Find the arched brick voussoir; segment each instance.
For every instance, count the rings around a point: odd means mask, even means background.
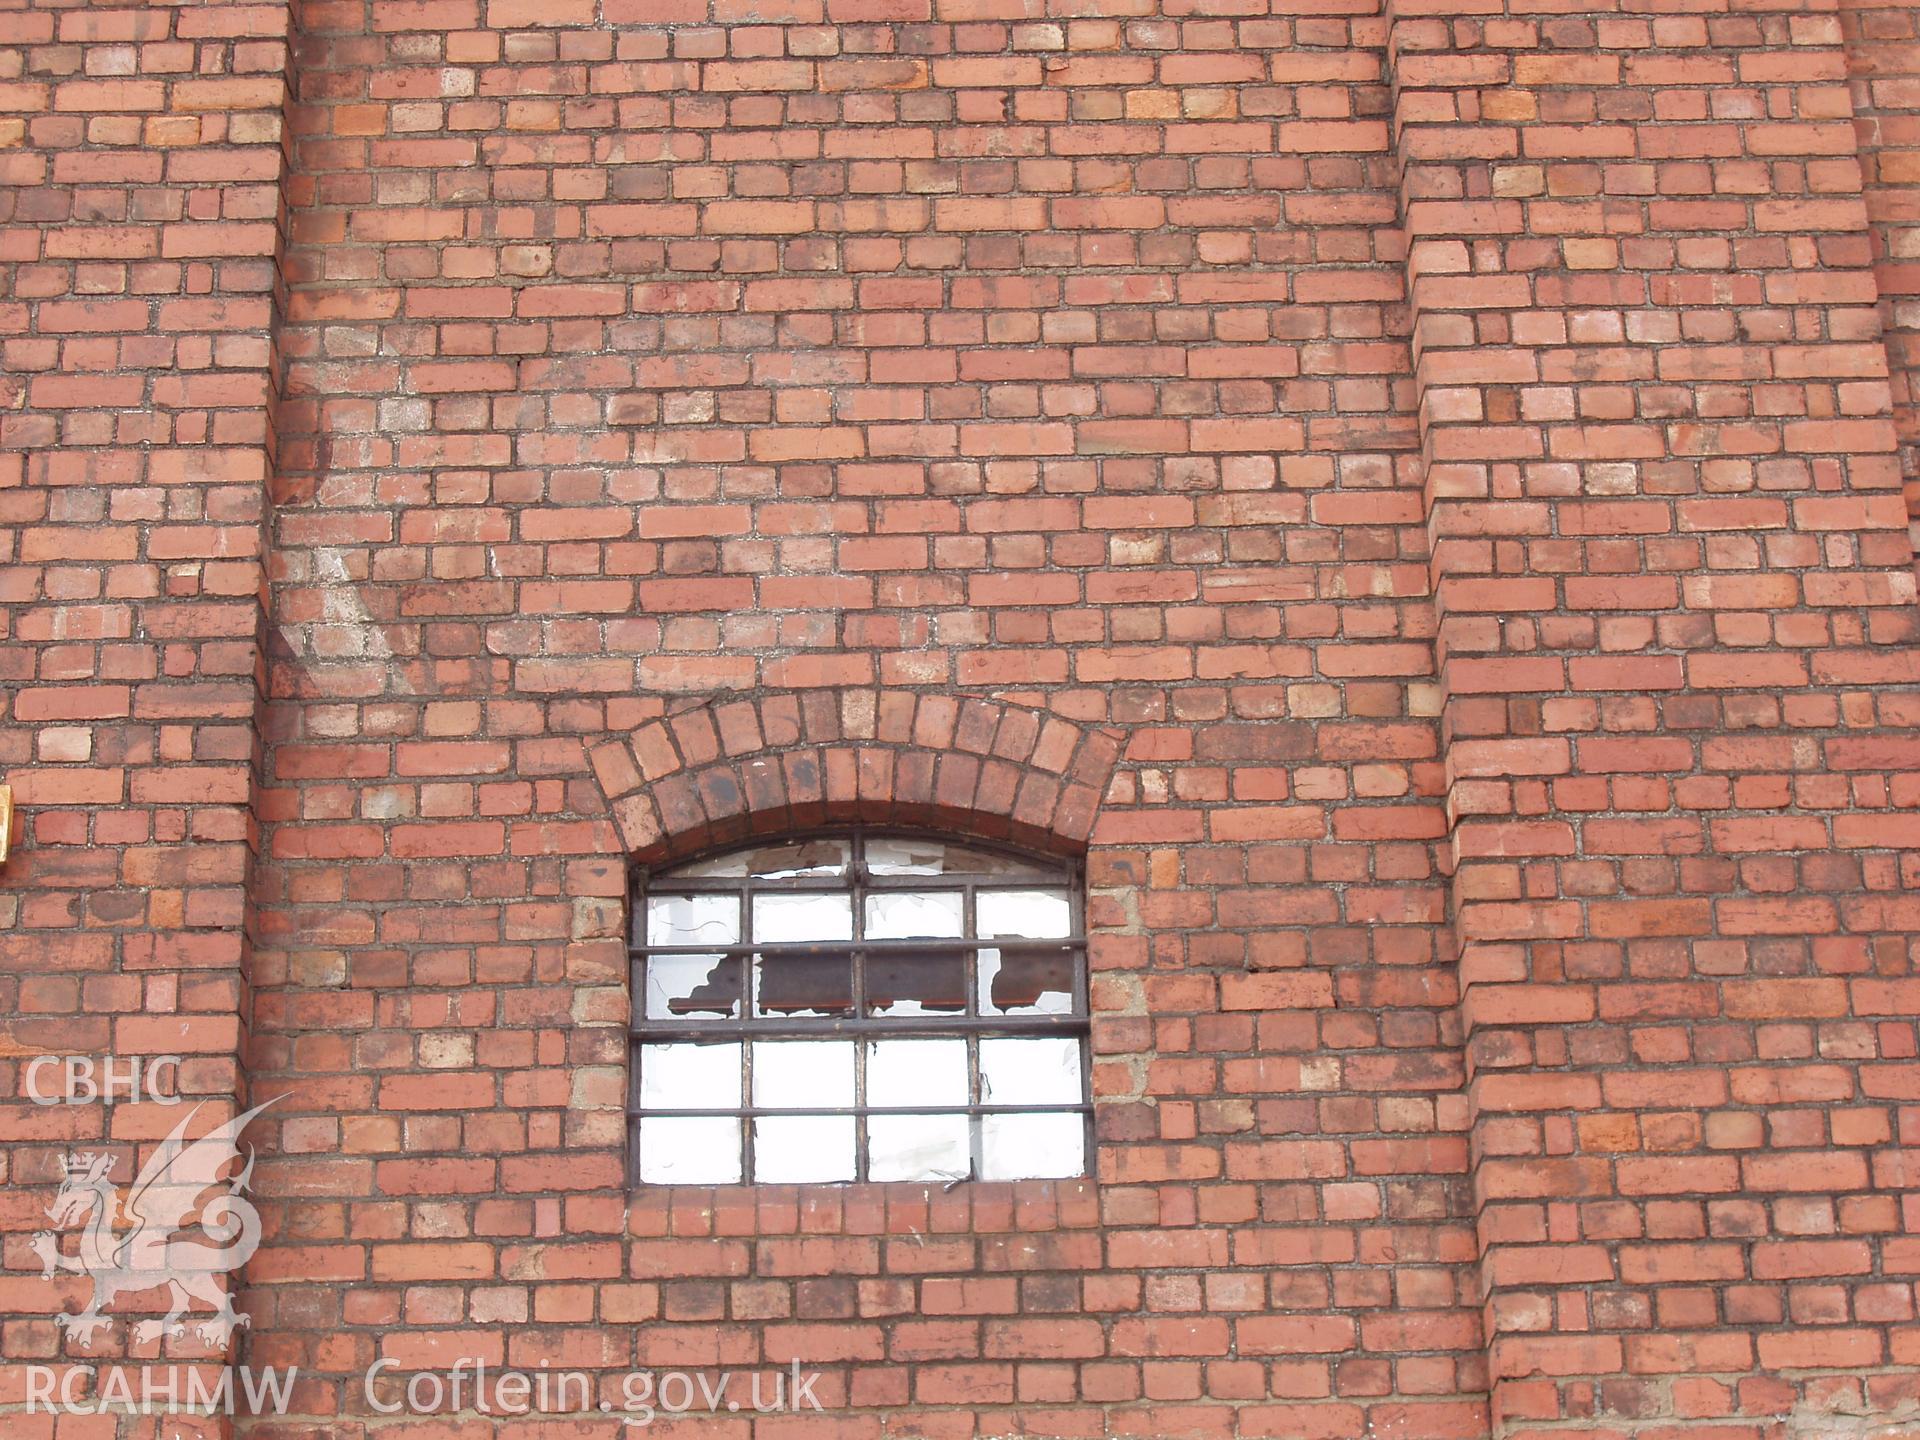
[[[1126,741],[1122,729],[1088,725],[991,699],[891,690],[772,692],[710,701],[649,722],[590,749],[593,771],[628,852],[646,863],[680,857],[749,838],[855,821],[930,828],[1066,854],[1084,851],[1105,789]]]

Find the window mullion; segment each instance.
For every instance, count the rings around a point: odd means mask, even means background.
[[[759,969],[758,958],[750,951],[741,958],[742,979],[741,1024],[742,1103],[750,1112],[740,1120],[740,1138],[743,1184],[754,1184],[753,1139],[755,1120],[751,1112],[754,1106],[752,1066],[756,1037],[752,1032],[752,1022],[755,1017]],[[740,934],[743,941],[751,943],[754,937],[753,892],[752,880],[750,876],[742,882],[739,890]]]
[[[851,849],[849,884],[852,934],[857,947],[850,953],[853,1012],[856,1024],[867,1019],[866,996],[866,953],[859,943],[865,940],[865,890],[866,868],[863,836],[856,831]],[[856,1111],[855,1120],[855,1179],[865,1181],[869,1174],[868,1140],[865,1108],[868,1102],[867,1085],[867,1041],[857,1029],[852,1036]]]
[[[967,1101],[969,1106],[967,1118],[968,1162],[966,1175],[970,1181],[984,1174],[984,1117],[974,1108],[982,1103],[978,1028],[970,1028],[967,1038],[968,1087]],[[966,952],[967,979],[966,1016],[978,1020],[979,950],[976,946]],[[964,894],[963,933],[969,939],[979,939],[977,896],[975,888],[969,885]]]

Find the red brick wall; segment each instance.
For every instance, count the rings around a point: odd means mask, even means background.
[[[24,62],[0,80],[0,168],[17,178],[0,333],[17,398],[0,419],[11,665],[0,744],[29,832],[3,877],[9,1052],[204,1050],[196,1091],[286,1097],[258,1128],[268,1241],[246,1274],[250,1361],[302,1367],[297,1418],[239,1425],[257,1440],[371,1435],[359,1378],[378,1359],[413,1367],[817,1368],[826,1417],[681,1426],[746,1435],[1764,1436],[1920,1410],[1916,1181],[1914,597],[1883,327],[1900,178],[1857,104],[1895,13],[1808,8],[1684,14],[1174,0],[308,0],[298,9],[281,173],[279,7],[0,8]],[[1100,1171],[1076,1183],[628,1192],[624,1184],[626,860],[854,816],[1000,836],[1088,857]],[[67,1141],[101,1136],[99,1111],[7,1110],[9,1360],[59,1355],[49,1313],[74,1300],[25,1254]],[[393,1430],[411,1440],[613,1436],[617,1423],[467,1419]],[[112,1139],[161,1133],[123,1108]]]

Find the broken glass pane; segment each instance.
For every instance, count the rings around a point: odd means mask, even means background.
[[[636,955],[641,1018],[731,1021],[724,1041],[701,1029],[699,1043],[654,1031],[635,1049],[636,1165],[648,1183],[835,1182],[861,1177],[943,1183],[972,1174],[975,1154],[991,1141],[984,1171],[998,1178],[1082,1174],[1089,1157],[1084,1136],[1084,1038],[1030,1032],[971,1039],[947,1027],[964,1015],[1071,1015],[1085,1011],[1083,951],[1027,951],[1011,941],[1067,939],[1080,929],[1066,867],[933,840],[855,835],[823,839],[763,840],[656,877],[659,890],[634,909],[634,941],[690,953]],[[835,1023],[817,1039],[775,1021],[853,1019],[858,991],[863,1036]],[[1046,1109],[984,1118],[964,1113],[969,1101]],[[673,1117],[660,1110],[718,1111],[745,1104],[747,1121],[716,1113]],[[977,935],[989,949],[940,949]],[[868,1108],[864,1118],[836,1112],[857,1103]],[[877,944],[856,961],[856,944]]]
[[[653,956],[646,961],[645,1016],[652,1019],[714,1017],[733,1018],[739,1016],[742,966],[741,959],[706,956]]]
[[[928,1181],[940,1183],[967,1179],[970,1169],[969,1122],[964,1114],[873,1116],[868,1119],[869,1178],[876,1181]]]
[[[853,1041],[804,1041],[756,1042],[752,1052],[752,1091],[756,1108],[798,1109],[850,1108],[855,1104],[854,1051]]]
[[[820,956],[756,957],[755,1013],[763,1015],[843,1015],[852,1014],[852,971],[850,958],[843,953]],[[852,907],[849,893],[829,894],[763,894],[753,897],[754,940],[769,943],[801,943],[846,940],[852,935]]]
[[[980,1040],[981,1103],[1008,1105],[1079,1104],[1083,1099],[1079,1041],[1071,1037],[1047,1037],[1039,1038],[989,1038]]]
[[[1065,938],[1071,935],[1071,908],[1066,890],[1021,890],[981,891],[977,899],[977,934],[982,938],[1001,938],[1014,937],[1040,939]]]
[[[1072,989],[1077,956],[1071,951],[1018,951],[982,950],[979,955],[980,1014],[1070,1014],[1074,1008]]]
[[[754,1180],[769,1183],[802,1183],[843,1181],[855,1179],[855,1122],[852,1116],[782,1116],[757,1118],[754,1122]]]
[[[653,1117],[640,1119],[638,1144],[640,1179],[649,1184],[737,1184],[742,1178],[740,1120],[735,1117]]]
[[[986,1115],[982,1120],[983,1179],[1068,1178],[1082,1174],[1085,1168],[1085,1129],[1082,1115],[1074,1113],[1041,1113],[1037,1114]]]
[[[823,957],[756,957],[754,1013],[760,1016],[803,1017],[847,1016],[853,1013],[852,971],[850,959],[845,954]]]
[[[648,1018],[737,1017],[740,1013],[742,964],[737,957],[689,955],[663,955],[648,957],[643,1014]],[[735,944],[739,939],[739,901],[735,895],[649,895],[646,907],[646,933],[648,945]]]
[[[654,894],[647,899],[647,943],[652,946],[725,945],[739,942],[739,898],[731,894],[700,894],[686,895]]]
[[[872,837],[866,841],[864,856],[866,868],[874,875],[976,875],[1024,879],[1053,879],[1057,873],[1018,858],[931,840],[902,837]]]
[[[965,958],[961,952],[930,951],[919,955],[875,955],[869,958],[867,971],[869,1013],[896,1016],[961,1013],[965,1008]],[[868,939],[955,938],[964,935],[964,896],[958,891],[926,893],[886,892],[866,896],[863,931]]]
[[[725,1109],[739,1106],[741,1090],[741,1052],[739,1043],[668,1043],[642,1045],[639,1057],[640,1102],[643,1109]]]
[[[915,955],[870,955],[866,963],[867,1014],[896,1017],[962,1014],[966,1007],[966,962],[963,954],[952,952],[932,952]]]
[[[845,872],[851,848],[845,839],[810,839],[775,843],[738,851],[678,869],[673,875],[703,878],[753,878],[772,879],[841,874]]]
[[[867,1102],[870,1106],[930,1108],[966,1105],[970,1099],[966,1041],[962,1039],[900,1039],[867,1042]]]
[[[1071,952],[985,950],[979,956],[980,1014],[1032,1013],[1063,1014],[1073,1010],[1073,979],[1078,958]],[[977,898],[977,933],[983,938],[1064,938],[1071,934],[1071,905],[1066,890],[1024,890],[982,891]]]

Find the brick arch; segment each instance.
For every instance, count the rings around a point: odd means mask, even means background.
[[[988,699],[891,690],[839,690],[776,693],[716,699],[646,723],[591,750],[592,768],[629,855],[647,862],[684,856],[746,838],[853,821],[932,827],[1068,855],[1085,849],[1104,790],[1126,740],[1115,727],[1082,725],[1052,714]]]

